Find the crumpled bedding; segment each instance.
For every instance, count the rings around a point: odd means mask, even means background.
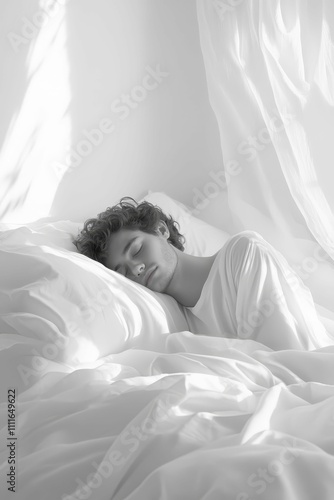
[[[0,389],[0,483],[1,499],[36,500],[143,500],[204,500],[261,498],[299,500],[332,500],[334,489],[334,346],[328,345],[306,350],[300,347],[274,350],[258,340],[210,336],[210,331],[195,334],[183,328],[190,325],[170,297],[168,301],[83,256],[69,250],[73,225],[60,222],[31,228],[15,228],[2,232],[0,258],[2,277],[0,292]],[[268,321],[265,339],[273,334]],[[259,294],[265,281],[260,279],[257,290]],[[77,330],[69,328],[74,320]],[[281,335],[276,324],[275,335]],[[4,313],[9,305],[12,312]]]
[[[312,351],[274,351],[255,341],[203,336],[184,331],[162,336],[160,350],[132,349],[105,357],[73,370],[60,363],[50,364],[49,371],[28,389],[17,394],[17,486],[15,497],[21,500],[34,499],[64,500],[90,498],[98,500],[163,499],[238,499],[261,498],[299,500],[332,499],[334,489],[334,345]],[[21,336],[4,335],[0,357],[8,363],[7,386],[11,387],[12,375],[23,358],[25,340]],[[1,477],[8,471],[7,450],[1,449]],[[6,421],[6,404],[2,396],[1,423]],[[7,425],[1,428],[1,443],[6,443]],[[12,498],[12,494],[3,492],[2,498]]]

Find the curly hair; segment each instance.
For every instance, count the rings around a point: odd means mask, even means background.
[[[168,216],[157,206],[145,201],[138,203],[131,197],[123,197],[118,204],[105,210],[95,218],[88,219],[79,235],[73,242],[79,252],[105,265],[106,259],[108,255],[108,245],[112,234],[122,229],[137,230],[156,235],[159,222],[162,221],[166,223],[170,234],[168,241],[179,250],[184,251],[185,238],[180,233],[178,229],[179,225],[170,215]]]

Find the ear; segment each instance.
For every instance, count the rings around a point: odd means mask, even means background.
[[[160,220],[157,229],[158,235],[161,235],[163,238],[168,239],[170,235],[169,229],[168,228],[165,222]]]

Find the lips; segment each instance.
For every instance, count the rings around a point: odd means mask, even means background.
[[[148,271],[145,278],[144,283],[145,286],[147,286],[153,274],[157,268],[158,267],[154,267]]]

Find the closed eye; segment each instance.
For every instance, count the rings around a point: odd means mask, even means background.
[[[142,245],[141,245],[137,252],[133,255],[136,256],[140,253],[140,252],[142,249]]]

